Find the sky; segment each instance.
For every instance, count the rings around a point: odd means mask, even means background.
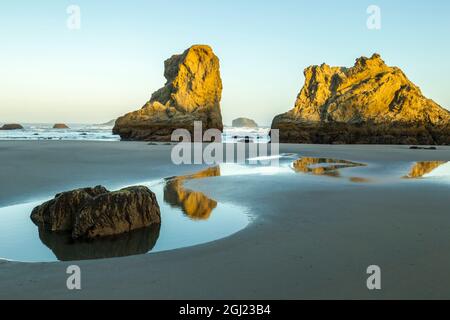
[[[357,57],[379,53],[388,65],[399,66],[424,94],[444,107],[450,108],[450,59],[448,55],[450,47],[450,0],[317,0],[313,1],[293,0],[134,0],[10,1],[0,0],[0,122],[39,123],[96,123],[105,122],[131,111],[139,109],[150,97],[152,93],[164,85],[164,61],[172,55],[181,53],[193,44],[209,44],[220,59],[223,84],[222,112],[226,125],[239,116],[250,117],[262,125],[270,125],[274,116],[292,108],[304,81],[303,71],[307,66],[324,63],[341,66],[352,66]],[[375,30],[367,28],[367,9],[371,4],[380,7],[381,29]],[[80,29],[69,29],[66,22],[71,16],[66,10],[71,4],[80,7]]]

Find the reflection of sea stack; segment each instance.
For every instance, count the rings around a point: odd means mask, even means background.
[[[22,125],[18,124],[6,124],[1,127],[0,126],[0,130],[20,130],[24,129]]]
[[[258,125],[254,120],[246,118],[238,118],[232,121],[232,127],[241,128],[257,128],[258,126]]]
[[[448,162],[446,161],[426,161],[424,162],[417,162],[411,169],[409,173],[405,178],[420,178],[427,174],[431,173],[433,171],[442,165]]]
[[[69,129],[69,128],[66,124],[62,123],[58,123],[54,125],[53,128],[54,129]]]
[[[207,197],[205,194],[187,189],[183,185],[186,180],[220,176],[220,167],[213,167],[192,175],[177,177],[167,181],[164,191],[164,200],[171,205],[182,209],[185,214],[192,219],[197,220],[204,220],[209,218],[212,212],[217,206],[217,202]]]
[[[305,71],[305,83],[298,97],[293,110],[278,116],[273,120],[272,129],[280,129],[280,141],[296,143],[351,143],[404,144],[450,144],[450,113],[431,100],[423,96],[419,88],[411,82],[399,68],[387,66],[379,55],[375,54],[370,58],[360,57],[352,68],[332,67],[325,64],[308,67]]]
[[[323,175],[335,177],[339,177],[340,175],[339,170],[341,169],[358,167],[365,166],[364,164],[349,161],[345,160],[322,158],[317,158],[303,157],[293,162],[293,168],[296,172],[307,173],[317,175]]]
[[[210,47],[203,45],[195,45],[190,48],[180,55],[175,55],[165,61],[165,75],[167,82],[165,86],[154,93],[148,103],[141,109],[118,118],[113,129],[113,134],[119,134],[123,140],[170,141],[172,132],[177,129],[186,129],[193,134],[195,120],[201,122],[204,131],[211,128],[215,128],[222,131],[223,127],[220,106],[222,91],[222,84],[219,67],[219,60]]]

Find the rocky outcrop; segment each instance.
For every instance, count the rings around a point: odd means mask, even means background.
[[[322,175],[336,177],[340,177],[340,169],[352,168],[365,166],[364,164],[345,160],[326,158],[319,158],[303,157],[293,162],[292,167],[294,171],[304,173],[316,175]]]
[[[411,82],[399,68],[387,66],[377,53],[370,58],[360,57],[352,68],[332,67],[325,64],[310,67],[305,70],[305,83],[298,97],[293,110],[278,116],[273,120],[272,129],[280,129],[280,142],[302,143],[393,144],[450,144],[450,112],[443,108],[433,101],[424,97],[419,88]]]
[[[66,124],[60,123],[58,123],[54,125],[53,128],[54,129],[69,129],[69,128]]]
[[[194,121],[202,121],[203,131],[212,128],[223,130],[223,126],[220,105],[222,90],[222,84],[220,73],[219,59],[208,45],[195,45],[190,48],[180,55],[175,55],[165,61],[165,70],[164,75],[167,80],[166,85],[154,93],[142,109],[127,114],[117,119],[112,133],[120,135],[123,140],[170,141],[172,132],[177,129],[187,129],[192,135],[194,128]]]
[[[258,125],[254,120],[246,118],[238,118],[232,121],[232,127],[243,128],[241,127],[248,128],[254,128],[258,127]]]
[[[24,129],[22,125],[18,124],[4,124],[1,128],[0,126],[0,130],[20,130]]]
[[[123,234],[161,222],[160,211],[155,194],[145,187],[139,186],[126,188],[115,192],[110,192],[102,186],[80,189],[59,194],[53,199],[35,208],[31,215],[31,219],[36,225],[52,232],[70,232],[73,239],[93,239],[99,237],[111,236]]]

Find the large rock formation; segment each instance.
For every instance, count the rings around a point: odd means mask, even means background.
[[[337,143],[402,144],[450,144],[450,112],[423,96],[420,89],[410,81],[398,67],[388,67],[377,53],[370,58],[360,57],[352,68],[332,67],[325,64],[309,67],[304,71],[305,83],[292,110],[273,119],[272,128],[280,130],[280,141],[295,143]]]
[[[242,127],[247,128],[254,128],[258,127],[258,125],[254,120],[246,118],[238,118],[232,121],[232,127],[235,127],[240,128]]]
[[[211,128],[223,129],[220,105],[222,90],[222,82],[220,77],[219,60],[210,47],[203,45],[195,45],[190,48],[180,55],[175,55],[165,61],[165,71],[164,75],[167,80],[166,85],[154,93],[149,101],[140,110],[129,113],[122,117],[118,118],[113,129],[114,133],[120,135],[123,140],[170,141],[172,132],[177,129],[186,129],[193,133],[194,121],[202,121],[204,131]]]
[[[0,126],[0,130],[20,130],[24,129],[22,125],[18,124],[4,124],[1,128]]]
[[[145,187],[140,186],[127,188],[114,192],[110,192],[101,185],[94,188],[86,188],[57,194],[55,198],[35,208],[31,215],[32,221],[40,227],[52,232],[70,232],[73,239],[91,239],[99,237],[118,235],[155,224],[161,224],[160,211],[155,194]]]

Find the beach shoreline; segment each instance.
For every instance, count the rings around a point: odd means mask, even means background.
[[[450,267],[449,244],[446,240],[450,226],[450,217],[446,216],[450,202],[448,195],[450,184],[406,183],[401,185],[344,183],[325,177],[286,175],[251,175],[222,177],[189,182],[189,186],[218,200],[239,202],[248,209],[253,221],[247,228],[229,237],[194,247],[138,256],[94,261],[43,263],[0,262],[0,299],[7,299],[108,299],[345,299],[378,299],[383,298],[444,299],[449,297],[446,284],[450,279],[447,271]],[[102,184],[111,188],[174,176],[190,174],[207,167],[203,165],[173,165],[170,158],[172,145],[149,145],[143,142],[0,141],[2,163],[0,195],[0,207],[43,199],[65,190]],[[323,157],[368,163],[373,172],[395,164],[422,161],[450,161],[450,147],[440,147],[436,150],[409,150],[408,146],[287,145],[280,145],[280,153],[295,153],[307,157]],[[384,290],[373,292],[366,289],[366,268],[374,263],[382,266]],[[83,287],[81,291],[69,291],[66,286],[66,267],[73,264],[79,265],[82,271]]]

